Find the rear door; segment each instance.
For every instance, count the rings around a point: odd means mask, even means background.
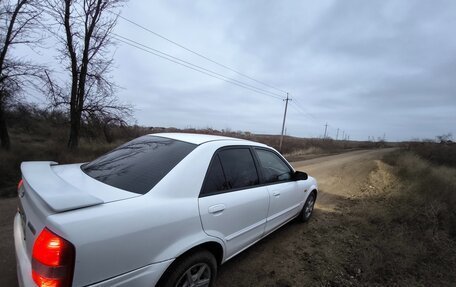
[[[219,150],[215,154],[208,169],[199,200],[199,207],[202,224],[206,233],[224,240],[226,247],[226,258],[229,258],[257,240],[263,235],[267,216],[269,201],[267,186],[259,186],[259,177],[251,149],[247,147],[231,147]]]
[[[258,160],[264,182],[267,186],[270,198],[270,204],[265,231],[266,233],[271,231],[278,227],[300,212],[301,206],[304,199],[304,192],[300,190],[297,182],[291,179],[293,172],[292,168],[276,153],[272,150],[261,148],[255,148],[256,156]]]

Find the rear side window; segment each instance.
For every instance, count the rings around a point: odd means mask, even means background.
[[[144,194],[151,190],[155,185],[185,157],[196,147],[196,145],[167,138],[146,135],[133,140],[90,162],[81,166],[81,169],[89,176],[106,184],[135,193]]]
[[[278,155],[273,152],[266,150],[260,149],[256,149],[255,151],[261,166],[261,170],[266,183],[271,183],[276,182],[285,181],[290,179],[292,170],[290,168]]]
[[[213,193],[225,190],[227,189],[227,186],[225,178],[222,167],[220,161],[219,156],[215,155],[211,163],[207,174],[206,179],[203,190],[202,189],[202,194],[206,194]]]

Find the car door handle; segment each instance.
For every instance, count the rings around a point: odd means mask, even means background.
[[[280,192],[273,192],[273,196],[278,197],[280,196]]]
[[[216,205],[211,206],[208,208],[208,212],[212,214],[220,214],[224,211],[226,206],[223,204],[218,204]]]

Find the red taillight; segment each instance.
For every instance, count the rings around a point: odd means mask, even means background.
[[[23,179],[21,179],[18,184],[17,188],[18,190],[22,187],[23,183]]]
[[[32,260],[32,276],[35,283],[41,287],[58,287],[71,286],[75,256],[75,251],[74,247],[70,242],[55,234],[46,228],[44,228],[36,239],[33,247]]]

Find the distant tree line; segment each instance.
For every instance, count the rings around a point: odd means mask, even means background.
[[[78,147],[82,122],[98,122],[105,125],[126,124],[126,118],[131,117],[132,107],[119,102],[116,96],[117,87],[110,76],[113,62],[110,48],[113,44],[111,33],[117,21],[117,12],[125,1],[123,0],[0,0],[0,140],[2,149],[9,149],[11,145],[8,129],[7,107],[25,98],[24,93],[32,89],[46,96],[50,108],[64,112],[68,115],[69,127],[68,147],[73,149]],[[21,60],[13,55],[12,50],[19,45],[27,45],[33,49],[42,47],[45,37],[53,39],[60,44],[57,48],[60,62],[68,73],[68,78],[55,77],[53,68]]]
[[[46,137],[45,135],[50,135],[55,140],[64,140],[65,136],[70,126],[70,119],[69,115],[66,111],[59,109],[48,109],[33,103],[24,103],[18,102],[8,106],[5,112],[6,116],[10,120],[9,127],[13,129],[22,136],[35,138]],[[96,142],[100,144],[111,143],[115,141],[126,141],[147,133],[145,128],[136,127],[131,125],[115,123],[110,121],[101,121],[96,116],[82,119],[80,135],[89,142]]]

